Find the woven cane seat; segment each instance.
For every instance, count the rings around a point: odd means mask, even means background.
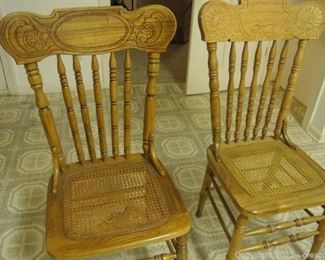
[[[169,216],[169,212],[164,193],[157,178],[157,173],[149,163],[143,162],[113,166],[99,167],[95,166],[86,170],[80,170],[65,177],[63,189],[64,191],[63,202],[64,230],[67,237],[77,240],[81,240],[115,236],[139,231],[154,227],[166,222]]]
[[[315,169],[304,160],[301,157],[296,151],[281,141],[272,140],[252,142],[234,145],[225,145],[222,149],[221,157],[224,164],[228,169],[241,187],[244,190],[253,197],[264,197],[288,193],[303,190],[315,188],[323,184],[324,180]]]

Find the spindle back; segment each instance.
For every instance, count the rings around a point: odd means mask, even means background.
[[[199,23],[203,42],[207,42],[208,56],[211,115],[213,141],[216,151],[222,141],[221,124],[221,109],[219,91],[217,47],[220,42],[230,42],[229,61],[229,79],[227,89],[227,108],[225,112],[225,143],[229,143],[232,139],[236,142],[242,139],[246,140],[250,138],[254,139],[261,135],[261,139],[267,135],[274,108],[275,100],[279,95],[286,65],[291,63],[287,57],[290,40],[298,39],[298,47],[294,57],[292,66],[284,92],[281,105],[273,132],[275,138],[280,138],[283,125],[288,115],[303,60],[304,53],[308,40],[318,38],[324,28],[325,18],[325,7],[318,1],[309,1],[296,5],[289,5],[286,0],[243,0],[240,5],[231,5],[219,0],[211,0],[201,7],[199,15]],[[263,52],[263,45],[266,41],[272,41],[266,62],[266,71],[260,93],[257,109],[254,108],[256,95],[259,91],[258,78],[262,76],[260,71]],[[237,107],[235,117],[235,127],[232,126],[234,107],[236,61],[240,56],[240,77],[237,94]],[[249,49],[251,42],[258,42],[254,55],[249,55]],[[249,68],[253,71],[251,83],[246,86],[246,75]],[[249,59],[254,60],[252,69],[247,67]],[[249,92],[248,99],[245,103],[245,91]],[[241,53],[237,53],[239,45],[243,45]],[[245,127],[240,127],[243,120],[245,121]],[[247,109],[245,114],[244,106],[247,102]]]
[[[98,161],[95,150],[96,142],[93,134],[94,130],[91,121],[79,55],[90,55],[93,83],[93,91],[95,104],[101,161],[119,158],[118,112],[116,51],[125,51],[124,68],[124,120],[124,158],[129,159],[131,148],[131,60],[130,49],[137,49],[148,53],[148,80],[146,92],[143,139],[143,147],[145,155],[149,154],[153,136],[153,124],[155,108],[156,80],[159,68],[160,53],[165,51],[176,30],[176,21],[174,15],[168,8],[158,5],[152,5],[133,11],[127,11],[121,7],[105,7],[58,9],[53,11],[51,15],[46,16],[30,13],[12,13],[3,18],[0,23],[0,42],[4,49],[16,60],[17,64],[24,64],[30,84],[35,93],[36,101],[43,126],[51,149],[54,155],[58,156],[61,169],[66,165],[61,144],[54,119],[50,109],[48,100],[44,94],[42,77],[38,68],[38,62],[49,56],[56,55],[58,72],[72,136],[79,163],[84,164],[86,159],[81,139],[81,132],[79,128],[65,66],[61,55],[72,55],[72,62],[84,130],[90,161],[94,162]],[[110,53],[108,68],[110,77],[110,107],[111,141],[107,142],[107,132],[105,120],[108,116],[103,107],[103,95],[100,77],[100,70],[97,55]],[[107,146],[110,142],[112,146],[112,158],[109,156]]]

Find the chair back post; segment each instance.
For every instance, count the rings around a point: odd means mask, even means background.
[[[287,118],[292,102],[294,91],[296,87],[301,69],[303,63],[304,53],[306,47],[308,42],[308,40],[300,40],[298,44],[298,49],[295,55],[288,82],[282,102],[279,115],[278,116],[274,133],[275,138],[277,139],[280,137],[282,130],[283,123]]]
[[[62,147],[60,142],[52,113],[48,105],[49,105],[48,101],[44,93],[43,88],[43,83],[41,75],[38,68],[38,64],[35,62],[25,64],[26,74],[27,72],[28,81],[35,94],[35,103],[39,110],[39,115],[50,147],[51,153],[52,151],[54,157],[58,157],[59,161],[60,168],[64,170],[65,162]]]
[[[160,54],[155,52],[149,53],[148,72],[148,81],[146,89],[145,108],[144,122],[143,143],[143,149],[145,156],[149,157],[150,153],[150,148],[153,144],[154,140],[153,136],[154,132],[154,121],[156,105],[157,78],[159,70]]]
[[[207,43],[208,55],[209,78],[210,98],[211,122],[212,126],[212,130],[213,146],[215,158],[218,159],[219,157],[219,148],[221,140],[221,129],[220,106],[219,88],[218,71],[217,48],[217,43]]]

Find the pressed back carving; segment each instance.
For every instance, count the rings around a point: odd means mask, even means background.
[[[213,141],[216,154],[222,138],[221,127],[221,108],[219,94],[218,65],[217,50],[219,42],[229,41],[231,46],[229,52],[229,77],[227,91],[227,107],[225,112],[225,132],[224,136],[225,142],[229,143],[232,139],[237,142],[241,139],[247,140],[250,138],[255,139],[259,137],[264,138],[268,133],[276,99],[280,95],[281,83],[283,79],[285,65],[292,62],[287,57],[290,39],[299,39],[296,53],[295,53],[287,86],[283,86],[285,90],[281,105],[273,131],[274,138],[279,138],[288,115],[303,60],[304,51],[309,39],[314,39],[319,37],[325,25],[325,7],[318,1],[307,1],[298,5],[289,5],[286,0],[251,0],[241,1],[241,5],[231,5],[219,0],[211,0],[202,6],[199,15],[199,21],[202,39],[207,42],[208,56],[211,114]],[[241,75],[238,86],[235,85],[234,75],[236,70],[236,59],[240,59],[241,68],[240,69]],[[260,71],[265,61],[266,69],[262,85],[258,86],[258,79],[262,76]],[[246,86],[246,75],[249,68],[253,73],[251,83]],[[248,52],[248,48],[252,41],[257,42],[257,46],[253,54]],[[266,41],[273,41],[268,43],[269,49],[267,57],[263,58]],[[235,126],[232,130],[232,123],[233,114],[235,114]],[[248,68],[248,60],[253,60],[253,66]],[[239,45],[243,45],[242,52],[238,54],[238,49]],[[237,110],[233,112],[236,99]],[[234,91],[236,86],[238,90]]]
[[[280,39],[315,39],[319,37],[324,27],[325,8],[319,1],[307,1],[298,5],[289,5],[286,0],[242,0],[240,5],[230,5],[221,0],[211,0],[202,6],[199,15],[199,23],[201,30],[202,40],[208,42],[229,41],[256,41]]]
[[[4,49],[16,60],[17,64],[22,64],[39,61],[48,56],[59,53],[72,54],[85,54],[89,55],[110,52],[125,49],[137,49],[148,52],[162,52],[166,50],[167,46],[175,32],[174,26],[176,22],[174,15],[168,8],[157,5],[152,5],[133,11],[127,11],[121,7],[102,7],[90,8],[58,9],[54,10],[52,14],[47,16],[24,12],[14,13],[8,15],[3,18],[0,23],[0,42]]]

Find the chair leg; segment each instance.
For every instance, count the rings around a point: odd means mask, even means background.
[[[188,241],[187,235],[183,235],[183,236],[176,238],[176,246],[175,244],[176,250],[177,260],[187,260],[187,239]]]
[[[231,240],[229,248],[227,254],[226,259],[229,260],[235,260],[236,258],[236,254],[241,248],[245,230],[247,225],[248,219],[248,218],[242,215],[240,215],[237,219],[235,227]]]
[[[318,230],[320,233],[314,237],[314,240],[311,248],[310,253],[307,259],[310,260],[315,259],[316,254],[318,253],[322,245],[322,244],[325,240],[325,220],[321,220],[318,227]],[[325,212],[324,210],[324,214],[325,216]]]
[[[211,182],[211,178],[210,176],[211,170],[209,166],[210,165],[208,165],[206,170],[200,193],[199,198],[198,206],[196,214],[197,217],[201,217],[202,215],[203,208],[204,208],[207,197],[207,192],[206,190],[210,188]]]

